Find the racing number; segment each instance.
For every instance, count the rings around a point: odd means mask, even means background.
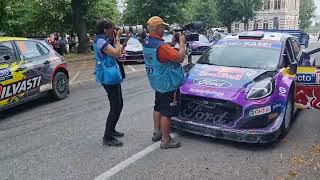
[[[151,66],[146,65],[146,71],[148,75],[152,75],[154,72],[154,68]]]

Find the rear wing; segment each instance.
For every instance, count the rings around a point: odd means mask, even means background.
[[[301,45],[305,45],[303,46],[308,47],[309,41],[309,35],[306,33],[302,31],[304,30],[298,30],[282,29],[256,29],[254,31],[272,32],[285,33],[289,34],[297,38],[300,44]]]

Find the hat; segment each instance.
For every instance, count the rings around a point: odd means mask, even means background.
[[[151,27],[154,27],[158,25],[162,24],[166,26],[168,26],[170,25],[166,23],[162,20],[164,19],[162,19],[158,16],[154,16],[152,17],[147,21],[147,25]]]

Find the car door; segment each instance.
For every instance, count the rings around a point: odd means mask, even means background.
[[[320,109],[320,66],[316,66],[309,63],[302,63],[302,65],[298,67],[296,77],[296,81],[295,102],[295,106],[296,108],[307,109]],[[320,48],[314,50],[307,53],[300,57],[300,61],[302,61],[306,62],[310,61],[310,57],[311,55],[315,55],[317,52],[319,55]]]
[[[43,78],[45,70],[44,69],[48,66],[49,62],[45,56],[42,48],[38,41],[30,40],[23,40],[19,41],[16,41],[15,43],[17,47],[19,54],[21,64],[20,62],[18,69],[16,70],[24,74],[24,80],[21,85],[22,85],[23,89],[22,91],[25,91],[25,96],[30,98],[40,94],[40,85],[42,85]]]
[[[22,100],[22,98],[19,93],[19,88],[18,90],[17,84],[24,79],[24,74],[17,71],[19,67],[20,61],[18,57],[17,50],[12,41],[7,41],[3,42],[0,42],[0,109],[1,109],[7,106],[12,105]]]

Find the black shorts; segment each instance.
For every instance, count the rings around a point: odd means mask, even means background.
[[[155,103],[154,110],[158,112],[160,112],[160,114],[169,118],[174,117],[179,115],[179,101],[180,97],[179,96],[178,91],[172,91],[174,92],[169,92],[165,93],[155,92]]]

